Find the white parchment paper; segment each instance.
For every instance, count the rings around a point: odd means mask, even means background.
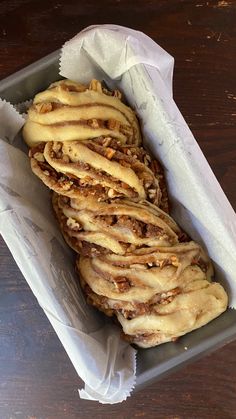
[[[230,296],[230,306],[236,307],[236,219],[233,210],[218,183],[172,98],[172,84],[173,58],[144,34],[125,28],[113,25],[103,25],[87,28],[63,46],[61,58],[61,76],[82,82],[88,82],[94,77],[105,80],[110,87],[114,85],[123,90],[130,105],[135,108],[140,118],[147,146],[159,157],[165,166],[170,195],[172,199],[175,219],[197,240],[207,247],[217,269],[217,278],[224,281]],[[18,132],[25,121],[11,105],[3,101],[0,104],[0,230],[17,263],[62,342],[76,370],[85,383],[85,388],[79,392],[81,397],[106,403],[116,403],[126,399],[135,385],[135,349],[120,340],[119,329],[101,316],[86,304],[80,290],[74,269],[74,256],[62,239],[51,210],[49,191],[31,172],[25,146]]]
[[[9,103],[1,101],[0,106],[0,124],[1,130],[0,153],[0,230],[18,265],[54,328],[65,348],[78,374],[85,382],[85,390],[81,390],[81,397],[85,393],[86,397],[106,403],[115,403],[126,399],[134,385],[135,379],[135,350],[128,344],[120,340],[120,330],[109,321],[105,321],[97,312],[87,305],[78,284],[78,279],[75,272],[75,257],[62,238],[51,209],[50,200],[50,192],[32,173],[29,163],[29,158],[22,150],[27,149],[23,143],[20,135],[15,135],[24,124],[24,120]]]

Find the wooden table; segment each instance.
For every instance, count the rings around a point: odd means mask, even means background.
[[[110,0],[81,2],[70,0],[63,2],[48,0],[4,0],[0,5],[0,78],[7,76],[59,47],[84,27],[97,23],[116,23],[143,31],[175,57],[174,97],[187,122],[191,128],[232,206],[236,207],[236,25],[236,1],[199,1],[175,0],[150,1]],[[0,241],[1,278],[0,283],[0,419],[30,419],[92,418],[134,418],[138,417],[167,419],[217,419],[236,418],[236,342],[229,344],[216,352],[134,395],[125,402],[118,405],[103,405],[79,399],[77,390],[82,384],[60,342],[17,267],[5,244]]]

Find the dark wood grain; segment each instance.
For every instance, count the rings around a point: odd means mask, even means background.
[[[98,23],[116,23],[143,31],[150,36],[175,57],[174,97],[233,207],[236,208],[236,142],[235,137],[236,115],[236,1],[177,1],[110,0],[80,2],[70,0],[66,2],[47,0],[6,0],[0,2],[0,79],[58,48],[67,40],[88,25]],[[120,405],[107,406],[79,399],[77,390],[82,384],[60,342],[17,267],[3,241],[0,242],[0,419],[33,419],[90,418],[95,415],[99,418],[133,418],[188,419],[221,419],[236,418],[236,343],[229,344],[222,349],[137,393]]]

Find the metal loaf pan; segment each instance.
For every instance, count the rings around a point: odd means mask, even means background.
[[[205,326],[180,338],[177,342],[164,344],[155,348],[147,349],[139,349],[137,357],[137,382],[135,391],[139,390],[144,387],[189,363],[217,349],[230,342],[236,338],[236,310],[228,309],[225,313]],[[59,75],[59,50],[52,53],[10,76],[0,82],[0,94],[1,98],[16,104],[32,98],[38,92],[46,88],[52,82],[61,78]]]

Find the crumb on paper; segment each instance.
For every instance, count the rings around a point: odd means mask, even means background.
[[[229,7],[231,6],[233,2],[231,1],[227,1],[221,0],[223,1],[218,1],[217,5],[213,6],[216,7]]]

